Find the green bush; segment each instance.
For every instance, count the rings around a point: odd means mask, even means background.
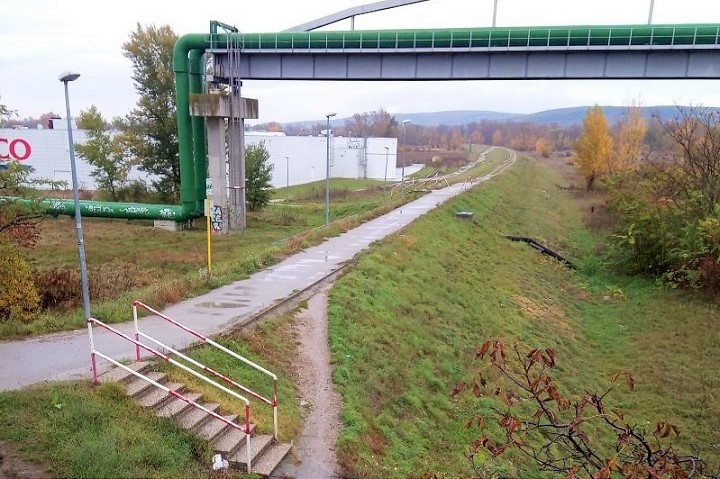
[[[40,299],[35,288],[30,267],[20,254],[17,247],[5,240],[0,238],[0,276],[1,280],[0,285],[0,321],[13,321],[17,320],[27,322],[31,321],[34,317],[34,313],[37,309]]]

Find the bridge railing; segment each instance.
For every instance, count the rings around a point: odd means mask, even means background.
[[[720,25],[643,25],[636,26],[528,27],[426,30],[322,32],[260,33],[239,34],[243,51],[250,52],[254,50],[295,51],[355,51],[362,50],[385,51],[462,49],[532,48],[557,49],[595,49],[645,47],[706,48],[716,48],[720,46]]]

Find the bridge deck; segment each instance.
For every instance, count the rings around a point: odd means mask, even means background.
[[[538,27],[379,31],[352,31],[253,33],[208,36],[210,51],[215,54],[214,75],[218,80],[235,76],[247,79],[354,80],[461,80],[486,79],[720,79],[720,24],[697,25],[650,25]],[[227,54],[228,41],[236,45],[239,55],[232,63]]]

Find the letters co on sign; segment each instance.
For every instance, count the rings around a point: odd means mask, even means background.
[[[0,138],[0,160],[13,160],[22,161],[28,159],[32,153],[32,149],[29,143],[23,139],[16,139]]]

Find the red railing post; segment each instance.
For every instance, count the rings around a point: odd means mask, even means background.
[[[135,332],[135,340],[139,343],[140,339],[139,338],[139,328],[138,319],[137,302],[133,302],[133,316]],[[141,357],[140,352],[140,346],[136,343],[135,347],[136,351],[136,361],[140,361]]]

